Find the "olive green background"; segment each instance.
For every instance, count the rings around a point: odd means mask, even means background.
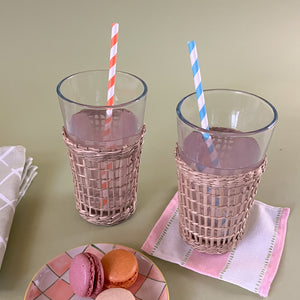
[[[283,206],[291,208],[285,247],[279,269],[271,288],[269,299],[298,299],[299,277],[299,188],[300,178],[299,159],[300,65],[300,1],[258,0],[249,1],[233,0],[191,1],[151,0],[147,1],[105,0],[47,0],[8,1],[0,0],[0,145],[23,145],[39,167],[38,174],[16,211],[10,236],[0,275],[0,299],[23,299],[27,286],[33,276],[45,262],[68,249],[91,242],[118,243],[139,250],[152,228],[176,190],[176,170],[174,158],[174,149],[176,141],[176,117],[175,108],[178,101],[194,89],[187,44],[189,40],[196,40],[204,88],[229,88],[243,90],[257,94],[269,100],[278,110],[279,120],[268,151],[269,164],[260,184],[256,199],[274,206]],[[66,149],[61,136],[62,120],[56,93],[56,85],[65,76],[79,71],[108,67],[111,23],[120,23],[117,69],[133,73],[145,80],[149,89],[146,108],[145,121],[147,128],[140,169],[137,210],[134,216],[123,224],[108,228],[92,225],[80,218],[75,208],[72,179]],[[188,299],[259,299],[259,296],[234,285],[198,274],[171,263],[152,258],[164,274],[169,287],[171,300]]]

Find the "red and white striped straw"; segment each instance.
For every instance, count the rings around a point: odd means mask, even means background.
[[[111,40],[110,54],[109,69],[108,87],[107,98],[107,106],[112,107],[114,103],[114,99],[115,93],[114,94],[115,84],[116,67],[117,53],[118,37],[119,27],[119,23],[112,23]],[[109,136],[111,131],[112,113],[113,109],[108,107],[106,110],[106,115],[104,133],[104,138]],[[109,181],[103,180],[101,187],[103,190],[103,195],[104,197],[102,205],[104,206],[107,205],[108,199],[107,200],[108,194],[108,187]],[[113,166],[111,162],[107,164],[107,170],[102,172],[102,176],[108,177],[108,170],[111,170]]]
[[[118,40],[119,24],[117,23],[112,23],[111,40],[110,54],[109,69],[108,87],[107,100],[107,106],[112,106],[114,103],[114,98],[115,80],[116,70],[117,50]],[[104,136],[108,136],[110,134],[110,130],[112,118],[112,108],[107,108],[106,112],[105,129]]]

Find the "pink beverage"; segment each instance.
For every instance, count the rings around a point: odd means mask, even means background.
[[[213,144],[217,153],[219,163],[219,167],[213,167],[207,145],[204,140],[202,134],[199,132],[193,131],[184,139],[183,146],[183,150],[180,154],[182,158],[189,166],[198,171],[218,175],[228,175],[242,173],[256,168],[262,162],[258,159],[262,156],[257,142],[254,138],[241,136],[235,137],[230,136],[226,137],[212,137]],[[221,128],[212,128],[210,130],[226,132],[239,132],[231,129]]]
[[[108,149],[111,147],[120,147],[126,145],[131,145],[137,141],[139,132],[138,131],[136,116],[130,111],[126,109],[113,109],[112,118],[109,135],[104,135],[106,115],[105,110],[88,109],[84,109],[72,116],[70,122],[68,135],[74,142],[83,146],[104,149]]]
[[[94,224],[108,226],[115,225],[129,218],[134,213],[136,208],[139,167],[145,130],[144,116],[147,92],[147,85],[143,80],[132,74],[124,72],[116,72],[114,91],[114,102],[109,104],[107,99],[110,94],[107,79],[112,77],[109,70],[92,70],[73,74],[61,80],[57,87],[57,92],[64,123],[63,132],[63,138],[67,147],[72,172],[76,202],[76,208],[82,218]]]
[[[277,119],[276,109],[268,102],[262,98],[242,91],[214,89],[215,90],[204,90],[206,111],[209,127],[202,128],[199,115],[203,116],[203,110],[199,113],[197,97],[196,93],[188,95],[179,102],[176,108],[178,141],[176,149],[176,156],[178,187],[179,230],[181,236],[186,243],[198,251],[213,254],[220,254],[228,252],[235,248],[244,234],[249,213],[255,197],[260,179],[266,167],[266,153]],[[211,163],[217,159],[211,154],[216,154],[218,163]]]

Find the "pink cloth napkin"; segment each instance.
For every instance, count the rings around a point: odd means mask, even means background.
[[[268,296],[271,284],[276,274],[280,261],[284,245],[287,227],[287,222],[290,210],[289,208],[272,207],[261,202],[255,201],[250,213],[245,234],[242,240],[235,249],[228,253],[219,255],[212,255],[198,252],[194,250],[184,242],[179,234],[178,227],[178,223],[177,192],[155,225],[142,247],[142,250],[149,254],[168,261],[175,263],[199,273],[226,281],[240,286],[264,297]]]

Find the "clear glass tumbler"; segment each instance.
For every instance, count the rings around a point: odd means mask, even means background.
[[[68,150],[73,177],[76,200],[76,207],[82,217],[92,223],[102,225],[113,225],[129,218],[134,212],[136,208],[138,175],[141,152],[145,130],[144,117],[147,92],[147,85],[143,80],[134,75],[123,72],[116,72],[114,106],[107,106],[108,70],[93,70],[76,73],[65,78],[57,85],[57,92],[64,123],[63,136]]]
[[[273,105],[264,99],[253,94],[241,91],[220,89],[204,90],[209,130],[201,128],[199,112],[195,93],[188,95],[179,102],[176,109],[177,115],[177,121],[178,141],[176,149],[180,230],[181,235],[186,242],[198,250],[209,253],[222,253],[230,251],[238,242],[242,238],[248,214],[254,200],[261,174],[265,171],[266,159],[266,154],[278,117],[277,112]],[[217,160],[212,159],[217,156]]]

